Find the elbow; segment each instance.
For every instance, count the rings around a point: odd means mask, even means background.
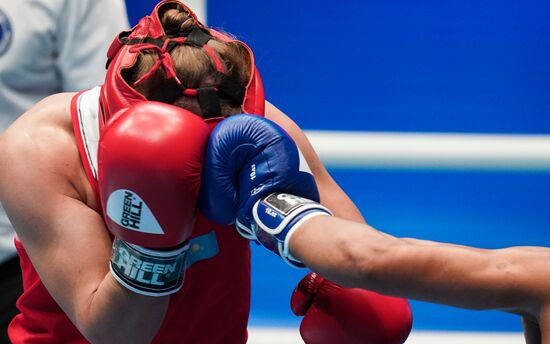
[[[115,339],[119,337],[116,332],[113,333],[106,329],[99,321],[92,319],[85,320],[81,319],[81,321],[75,324],[80,332],[88,342],[93,343],[114,343]],[[120,333],[121,329],[119,328],[115,330]]]
[[[137,343],[150,343],[153,339],[157,331],[144,331],[142,324],[137,322],[132,323],[121,319],[113,319],[113,323],[106,326],[105,321],[98,321],[85,324],[80,324],[79,329],[81,333],[89,343],[114,344],[126,342]]]
[[[104,322],[99,319],[88,319],[82,321],[77,324],[78,329],[85,338],[85,339],[91,343],[115,343],[117,339],[121,338],[125,335],[128,336],[125,325],[121,323],[117,324],[120,326],[112,326],[107,327]]]
[[[128,300],[128,302],[120,302],[120,300],[110,300],[114,303],[107,307],[104,307],[100,304],[91,304],[86,312],[81,313],[81,316],[76,319],[75,324],[82,335],[91,343],[116,343],[150,343],[157,333],[162,323],[167,308],[168,298],[160,298],[144,297],[140,300],[146,300],[145,304],[134,297],[133,300]]]
[[[99,328],[93,325],[89,325],[87,326],[81,326],[79,330],[86,340],[92,343],[113,343],[115,342],[114,338],[117,338],[116,334],[111,333],[108,337],[107,331],[103,331]]]

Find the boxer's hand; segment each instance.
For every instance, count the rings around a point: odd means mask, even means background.
[[[110,266],[114,276],[123,286],[140,294],[155,296],[168,295],[176,292],[182,287],[187,247],[186,241],[192,233],[196,214],[196,206],[200,187],[203,156],[210,131],[201,118],[181,108],[157,102],[143,102],[122,111],[112,118],[100,134],[98,153],[98,179],[100,196],[105,223],[110,232],[115,236]]]
[[[225,224],[232,224],[236,222],[237,228],[243,237],[256,240],[285,259],[291,266],[304,266],[289,255],[286,237],[296,223],[290,220],[301,218],[299,209],[313,211],[302,197],[318,202],[319,195],[314,178],[304,158],[296,145],[284,130],[274,123],[264,118],[250,115],[237,115],[224,120],[216,127],[210,138],[205,157],[203,182],[199,209],[208,217],[214,221]],[[292,211],[292,216],[281,211],[278,217],[272,220],[280,221],[276,228],[270,227],[274,222],[264,216],[272,216],[279,210]],[[315,207],[318,213],[328,214],[328,210],[318,204]],[[288,193],[287,197],[279,195],[268,197],[273,192]],[[292,203],[301,203],[300,207],[289,206],[288,202],[292,199]],[[267,226],[257,226],[264,222]]]
[[[392,297],[384,296],[366,290],[351,288],[344,288],[329,281],[314,273],[310,273],[300,281],[293,294],[291,300],[291,309],[297,316],[304,316],[300,328],[300,333],[305,343],[310,344],[355,343],[382,344],[399,344],[404,343],[410,332],[412,324],[412,314],[407,300]]]

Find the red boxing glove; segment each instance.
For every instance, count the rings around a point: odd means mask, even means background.
[[[399,344],[404,343],[410,332],[412,325],[412,314],[408,302],[403,299],[385,296],[362,289],[350,288],[344,288],[329,281],[314,273],[310,273],[302,279],[294,291],[291,300],[291,309],[297,315],[304,316],[300,328],[300,333],[305,343],[310,344],[328,344],[337,343],[341,344],[356,343],[381,344]]]
[[[111,270],[116,279],[127,288],[141,294],[156,296],[171,294],[179,290],[182,284],[187,246],[184,244],[191,234],[195,223],[196,205],[200,188],[203,156],[209,134],[207,124],[197,115],[175,106],[154,102],[143,102],[121,111],[111,118],[101,133],[98,154],[98,182],[105,223],[110,232],[115,236],[111,261]]]

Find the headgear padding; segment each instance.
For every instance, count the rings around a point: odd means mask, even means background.
[[[224,34],[208,28],[199,22],[194,12],[180,1],[166,0],[157,4],[150,15],[141,19],[138,24],[129,31],[122,32],[114,39],[107,53],[108,61],[106,77],[100,93],[100,110],[99,119],[101,128],[119,111],[139,102],[148,100],[124,80],[121,71],[131,68],[136,62],[140,51],[152,50],[158,52],[158,59],[149,72],[143,75],[136,83],[143,81],[160,68],[164,68],[166,79],[173,79],[177,94],[183,94],[197,97],[204,117],[215,117],[222,116],[219,112],[219,97],[224,98],[240,105],[243,112],[250,114],[264,115],[264,91],[260,75],[255,65],[253,53],[247,45]],[[216,69],[217,83],[209,87],[190,89],[181,86],[181,82],[176,75],[170,55],[170,51],[175,46],[180,44],[189,45],[204,49],[212,61]],[[225,74],[218,56],[207,44],[210,39],[214,39],[224,42],[233,42],[239,44],[248,52],[251,63],[251,69],[249,78],[244,90],[237,81]],[[165,7],[174,8],[182,6],[196,22],[191,29],[181,33],[178,37],[167,38],[159,16],[159,11]]]

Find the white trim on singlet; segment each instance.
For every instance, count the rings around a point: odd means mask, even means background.
[[[77,113],[82,140],[87,159],[86,163],[88,163],[95,179],[97,180],[98,176],[97,172],[98,160],[99,124],[98,120],[99,102],[100,87],[98,86],[82,93],[78,98],[76,108],[77,106]]]

